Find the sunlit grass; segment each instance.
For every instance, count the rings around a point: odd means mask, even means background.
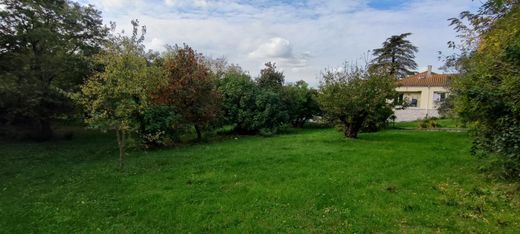
[[[46,143],[5,143],[0,145],[0,232],[11,233],[50,232],[135,232],[142,233],[165,232],[411,232],[513,232],[520,229],[520,211],[519,198],[508,185],[488,180],[478,169],[479,162],[469,154],[470,140],[466,133],[407,131],[393,130],[360,135],[358,140],[343,139],[342,134],[330,129],[311,129],[267,138],[251,136],[148,152],[135,152],[130,154],[125,172],[117,171],[117,147],[113,136],[94,133],[79,135],[74,140]]]

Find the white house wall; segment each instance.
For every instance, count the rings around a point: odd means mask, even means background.
[[[419,101],[418,109],[436,109],[436,107],[433,98],[433,94],[436,92],[443,93],[441,92],[448,93],[448,89],[447,89],[443,87],[399,87],[395,90],[401,93],[421,93]]]
[[[434,101],[434,93],[449,93],[448,89],[444,87],[412,87],[408,86],[406,87],[402,86],[397,88],[396,91],[403,93],[403,97],[408,99],[410,101],[412,97],[418,97],[418,107],[409,107],[403,110],[396,110],[395,113],[396,117],[396,121],[411,121],[427,117],[438,117],[439,115],[437,110],[438,106]]]

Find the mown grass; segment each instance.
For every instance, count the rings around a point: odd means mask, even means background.
[[[435,122],[440,125],[438,128],[466,128],[467,126],[461,122],[462,121],[457,119],[443,118],[439,118],[441,119],[436,119]],[[415,121],[397,122],[392,124],[391,122],[390,127],[399,128],[419,128],[421,120],[417,120]]]
[[[512,185],[490,180],[478,171],[479,160],[469,155],[470,140],[465,133],[390,130],[377,133],[363,134],[356,140],[343,139],[341,134],[330,129],[311,129],[268,138],[251,136],[211,143],[147,152],[134,152],[129,155],[127,167],[122,173],[116,166],[117,149],[112,135],[89,132],[78,136],[73,140],[44,143],[4,143],[0,145],[0,232],[9,233],[51,232],[70,233],[82,232],[143,233],[178,232],[434,232],[514,232],[520,229],[520,200]]]

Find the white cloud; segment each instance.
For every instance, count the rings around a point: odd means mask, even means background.
[[[266,59],[281,58],[293,58],[292,48],[290,42],[286,39],[278,37],[274,37],[267,42],[262,44],[254,51],[248,55],[252,58],[262,58]]]
[[[469,0],[410,0],[396,8],[381,10],[370,8],[367,0],[311,0],[291,2],[284,1],[198,0],[81,0],[96,4],[102,9],[106,22],[114,21],[123,29],[129,29],[130,19],[138,18],[142,24],[147,26],[146,45],[153,49],[159,49],[165,44],[179,44],[186,43],[201,52],[213,57],[225,56],[232,63],[237,63],[256,76],[265,62],[270,61],[276,62],[285,73],[288,81],[303,79],[313,84],[317,84],[316,78],[324,68],[340,66],[345,60],[355,61],[369,50],[380,47],[382,42],[389,36],[406,32],[413,32],[409,39],[420,48],[416,60],[420,67],[425,67],[430,64],[438,68],[441,64],[437,58],[437,51],[447,51],[446,41],[455,40],[455,32],[449,27],[447,19],[458,15],[461,11],[475,8],[480,3]]]
[[[279,37],[274,37],[265,42],[260,44],[257,49],[253,51],[248,54],[248,58],[253,60],[257,60],[259,63],[265,61],[270,61],[275,62],[280,65],[282,70],[287,70],[293,72],[301,72],[305,71],[308,66],[308,62],[311,57],[311,53],[307,51],[298,55],[294,55],[292,46],[289,40]]]
[[[167,43],[162,40],[158,38],[153,38],[152,40],[145,44],[146,48],[149,49],[157,51],[162,51],[164,50]]]

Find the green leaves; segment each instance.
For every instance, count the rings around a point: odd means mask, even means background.
[[[92,127],[107,130],[117,130],[134,131],[138,126],[136,116],[141,115],[150,104],[151,98],[151,92],[162,85],[163,81],[160,69],[154,66],[150,66],[141,51],[140,46],[136,41],[131,38],[125,37],[114,37],[103,52],[96,56],[94,61],[102,67],[102,70],[97,72],[84,83],[81,87],[81,94],[75,99],[84,109],[87,114],[86,121]]]
[[[394,35],[390,37],[383,43],[382,47],[374,50],[372,55],[376,57],[372,61],[373,64],[372,67],[381,71],[385,74],[390,76],[394,76],[398,78],[402,78],[413,73],[412,71],[416,69],[417,65],[415,61],[415,53],[418,52],[418,48],[412,44],[409,40],[406,40],[407,37],[411,35],[411,33],[404,33],[399,35]]]
[[[456,95],[455,108],[460,116],[466,121],[474,123],[475,128],[474,135],[474,152],[494,153],[507,157],[507,162],[503,167],[506,174],[516,179],[520,178],[520,149],[520,132],[517,126],[520,121],[520,71],[518,67],[520,60],[518,50],[520,43],[520,10],[517,4],[507,1],[487,1],[476,14],[467,13],[463,16],[472,19],[465,32],[471,32],[472,37],[466,36],[461,37],[467,41],[477,41],[476,47],[471,50],[470,56],[458,58],[462,67],[463,75],[453,83],[453,90]]]
[[[357,134],[369,120],[375,123],[385,123],[392,113],[392,109],[393,102],[388,101],[396,98],[394,79],[390,77],[374,74],[362,68],[355,67],[341,71],[326,71],[323,77],[318,96],[318,101],[326,119],[334,123],[341,123],[344,127],[344,132],[345,136],[355,138]]]
[[[89,6],[84,6],[67,1],[52,1],[4,0],[0,16],[0,52],[0,70],[2,82],[10,83],[8,89],[0,88],[0,96],[8,96],[12,98],[2,100],[0,107],[0,119],[5,119],[9,122],[29,122],[34,129],[39,129],[40,138],[48,138],[52,136],[50,129],[50,121],[71,113],[74,109],[64,93],[76,91],[81,81],[89,75],[91,67],[89,62],[90,56],[99,52],[100,46],[107,34],[107,28],[103,27],[100,12]]]
[[[246,73],[230,71],[225,73],[223,78],[219,82],[219,92],[222,96],[222,107],[224,116],[226,120],[226,124],[231,124],[235,125],[235,130],[241,133],[256,133],[260,131],[271,134],[276,132],[278,128],[288,120],[288,114],[280,94],[270,89],[262,89],[260,85],[256,83]]]

